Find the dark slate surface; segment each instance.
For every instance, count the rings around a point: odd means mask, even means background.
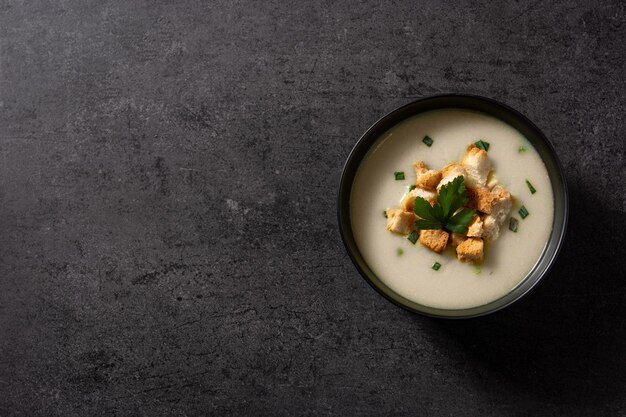
[[[72,1],[0,1],[0,416],[156,416],[229,415],[626,416],[626,348],[624,248],[626,201],[624,114],[626,107],[626,14],[623,2],[411,2],[293,2]],[[377,117],[410,100],[443,92],[475,93],[502,100],[528,115],[552,139],[562,159],[571,192],[572,214],[567,243],[551,275],[521,303],[486,318],[460,322],[433,320],[407,313],[378,296],[359,276],[345,253],[337,228],[335,200],[341,167],[356,139]]]

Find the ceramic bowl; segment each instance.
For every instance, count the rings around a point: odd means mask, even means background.
[[[501,309],[517,301],[537,285],[547,274],[555,260],[562,245],[565,236],[569,209],[567,188],[562,169],[553,146],[540,129],[525,116],[508,106],[492,99],[469,95],[440,95],[414,101],[391,112],[380,119],[363,134],[352,150],[345,164],[340,181],[338,205],[338,215],[340,231],[348,253],[357,269],[366,281],[384,297],[399,306],[413,312],[435,317],[448,318],[467,318],[485,315]],[[506,295],[485,305],[465,309],[449,310],[420,305],[396,293],[374,274],[359,251],[352,232],[350,214],[350,199],[352,187],[358,167],[372,146],[386,131],[406,119],[420,113],[447,108],[465,109],[482,112],[502,120],[522,133],[532,144],[543,160],[549,174],[554,196],[554,217],[551,233],[548,242],[535,266],[520,283]]]

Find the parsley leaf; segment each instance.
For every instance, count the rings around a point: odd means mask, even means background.
[[[468,201],[463,176],[458,176],[452,181],[442,186],[437,197],[437,200],[443,211],[443,217],[447,219]]]
[[[443,224],[441,222],[437,221],[418,219],[415,223],[417,229],[422,230],[438,230],[443,228]]]
[[[440,188],[437,198],[437,203],[431,206],[430,203],[421,197],[416,197],[414,207],[415,214],[420,217],[415,223],[417,228],[421,230],[436,229],[446,229],[452,232],[463,233],[467,233],[467,226],[477,211],[465,208],[456,213],[468,200],[463,177],[461,175]]]
[[[468,229],[467,225],[470,223],[476,211],[472,209],[464,208],[456,214],[449,219],[445,226],[445,228],[453,232],[460,233],[466,233]]]
[[[414,211],[417,215],[423,219],[432,221],[436,222],[439,221],[439,217],[433,206],[429,205],[431,204],[422,197],[416,197],[414,205]]]

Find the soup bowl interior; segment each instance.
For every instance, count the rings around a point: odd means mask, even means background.
[[[513,303],[531,290],[546,275],[558,254],[565,235],[568,215],[568,202],[566,185],[561,167],[552,144],[534,124],[519,112],[499,102],[479,96],[461,95],[443,95],[418,100],[395,110],[383,117],[367,130],[354,147],[349,156],[343,170],[339,189],[338,216],[341,235],[349,255],[358,270],[367,282],[382,295],[395,304],[410,311],[434,317],[455,318],[469,318],[492,313]],[[518,130],[533,146],[541,157],[548,172],[554,196],[554,215],[551,233],[542,254],[523,280],[508,293],[502,297],[486,304],[474,307],[454,310],[437,308],[419,304],[398,294],[382,281],[371,269],[360,252],[354,237],[351,222],[350,205],[351,191],[358,168],[370,149],[384,133],[406,119],[421,113],[436,110],[452,108],[478,111],[499,119]]]

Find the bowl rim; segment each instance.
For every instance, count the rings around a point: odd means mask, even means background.
[[[562,166],[553,144],[539,128],[526,116],[508,105],[491,98],[478,95],[453,93],[434,95],[414,100],[390,111],[373,123],[361,136],[352,148],[343,166],[339,184],[337,203],[337,216],[341,237],[349,257],[363,279],[382,296],[392,303],[408,311],[430,317],[450,319],[464,319],[484,316],[498,311],[518,301],[537,287],[552,268],[561,250],[566,233],[569,215],[569,194]],[[438,106],[424,110],[411,111],[411,108],[425,105],[429,102],[446,101],[466,100],[468,102],[481,103],[498,108],[518,120],[533,132],[535,137],[540,139],[545,146],[554,166],[554,177],[546,166],[554,189],[554,178],[561,188],[562,216],[560,227],[556,230],[557,214],[557,193],[553,189],[553,197],[555,201],[552,231],[541,254],[533,267],[515,287],[505,295],[484,305],[462,309],[443,309],[421,305],[400,295],[384,284],[371,269],[369,271],[384,288],[374,282],[359,261],[368,266],[362,255],[353,253],[359,252],[352,231],[350,212],[350,199],[355,173],[363,159],[385,131],[405,120],[416,115],[430,111],[455,108],[480,112],[499,119],[519,131],[516,127],[501,118],[482,110],[455,105],[447,106]],[[550,256],[537,277],[518,294],[514,294],[533,274],[546,255]],[[409,114],[405,115],[378,134],[375,133],[388,121],[397,117],[408,110]],[[555,244],[548,255],[548,248],[554,240]],[[354,172],[349,171],[357,159]],[[365,150],[361,149],[366,142],[370,142]],[[545,157],[537,150],[545,165]],[[485,308],[495,303],[494,308]],[[399,299],[394,298],[390,294],[395,294]],[[533,142],[520,131],[527,140]],[[502,302],[507,296],[511,299]],[[406,300],[410,305],[399,300]]]

